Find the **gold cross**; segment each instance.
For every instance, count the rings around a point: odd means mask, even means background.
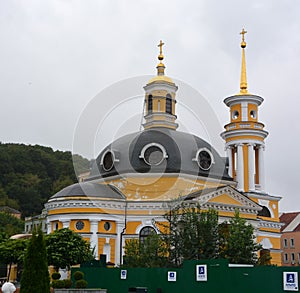
[[[240,33],[242,36],[242,42],[245,42],[244,37],[244,35],[248,32],[244,30],[244,27]]]
[[[160,46],[160,55],[162,55],[162,47],[164,44],[161,39],[160,42],[158,46],[159,48]]]

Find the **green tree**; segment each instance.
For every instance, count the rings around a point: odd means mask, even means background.
[[[21,286],[20,293],[33,293],[31,292],[40,293],[50,293],[50,279],[48,269],[46,247],[43,234],[40,228],[38,231],[33,231],[32,236],[29,240],[25,255],[24,262],[24,268],[21,279]]]
[[[66,186],[77,182],[77,180],[73,165],[71,152],[54,151],[50,148],[37,145],[34,146],[21,144],[0,144],[0,205],[6,205],[12,207],[21,211],[22,217],[27,216],[35,215],[41,212],[44,203],[48,200],[50,196]],[[88,170],[89,161],[79,156],[75,156],[74,162],[79,166],[81,171]]]
[[[8,213],[4,212],[0,212],[0,233],[4,233],[8,235],[9,236],[13,236],[11,235],[22,233],[24,230],[24,221],[19,219],[12,215]]]
[[[165,216],[168,221],[168,225],[165,230],[169,232],[163,236],[169,250],[168,254],[169,256],[170,262],[177,266],[181,264],[183,260],[194,259],[192,260],[206,259],[210,259],[218,257],[218,213],[214,210],[202,211],[199,205],[193,205],[185,202],[171,209],[169,213]]]
[[[66,268],[69,270],[72,265],[79,264],[93,259],[94,258],[88,242],[86,241],[79,235],[67,228],[57,230],[50,234],[46,236],[46,244],[48,257],[48,261],[49,265],[53,265],[56,269],[62,268],[62,269]]]
[[[225,258],[229,260],[229,262],[237,264],[256,264],[258,260],[257,255],[257,251],[261,249],[261,245],[257,244],[255,241],[254,231],[254,227],[246,222],[246,220],[240,217],[238,210],[236,210],[234,217],[229,222],[227,228],[225,228],[227,223],[223,224],[222,245],[222,250],[220,256]]]
[[[8,264],[12,263],[21,264],[23,263],[24,253],[26,249],[28,240],[26,239],[4,239],[0,244],[0,263]]]
[[[167,253],[167,247],[161,236],[156,234],[152,234],[145,238],[143,242],[137,239],[133,239],[126,241],[125,248],[125,253],[124,262],[127,267],[163,267],[167,266],[168,262]]]

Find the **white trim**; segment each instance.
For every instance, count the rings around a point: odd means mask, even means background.
[[[298,214],[288,225],[284,230],[283,232],[293,232],[295,228],[299,225],[300,221],[300,214]]]
[[[192,161],[198,162],[197,163],[200,169],[205,170],[203,171],[208,171],[211,167],[214,163],[215,165],[214,157],[212,153],[208,148],[204,147],[199,149],[198,149],[194,158],[192,158]],[[199,156],[200,152],[203,152],[201,151],[205,151],[210,155],[211,159],[211,163],[210,166],[206,169],[201,166],[199,160]]]
[[[237,189],[243,191],[244,189],[244,163],[243,148],[243,144],[238,144],[237,147],[237,171],[236,169],[237,174],[236,178],[237,184]]]
[[[178,177],[182,179],[195,181],[198,180],[202,180],[206,182],[213,182],[225,185],[231,184],[235,186],[234,181],[230,180],[223,180],[209,177],[193,175],[184,173],[147,173],[147,177],[149,178],[153,178],[157,177],[161,178],[166,177],[168,178],[173,177]],[[108,177],[110,178],[98,178],[93,180],[87,181],[86,182],[100,183],[105,182],[111,182],[120,179],[126,180],[126,178],[141,178],[145,177],[145,173],[128,173],[124,174],[120,174],[113,176]]]
[[[254,265],[248,264],[230,264],[229,262],[228,267],[254,267]]]
[[[224,99],[224,103],[229,107],[233,106],[234,105],[242,103],[240,102],[245,102],[252,103],[258,106],[261,105],[264,100],[262,97],[255,95],[233,95],[235,96],[231,96]]]
[[[148,94],[153,94],[153,91],[158,91],[165,90],[172,95],[172,93],[175,94],[178,89],[178,87],[174,84],[175,85],[165,83],[165,82],[158,82],[156,83],[152,83],[145,86],[144,85],[144,89],[147,95]]]
[[[248,121],[248,103],[246,102],[242,102],[241,105],[241,121]]]
[[[239,136],[258,136],[264,139],[267,137],[269,133],[267,131],[260,129],[256,129],[246,128],[244,129],[239,129],[225,130],[225,131],[221,133],[221,137],[225,140],[229,138],[233,138]],[[259,144],[263,144],[263,141],[259,140],[254,140],[256,139],[251,140],[247,139],[247,141],[257,141],[261,143]],[[244,140],[243,142],[245,142]]]
[[[142,158],[147,165],[152,166],[157,166],[161,164],[164,160],[168,158],[168,157],[165,147],[158,143],[149,143],[142,148],[141,153],[139,156],[139,158]],[[146,160],[145,156],[144,158],[145,152],[151,147],[155,147],[159,148],[162,152],[162,158],[158,163],[152,164]]]
[[[119,162],[119,159],[116,158],[115,152],[111,149],[107,149],[103,154],[100,161],[100,166],[102,166],[102,167],[105,171],[109,171],[116,165],[113,163],[118,162]],[[104,157],[109,153],[111,153],[112,157],[112,166],[108,169],[105,168],[103,163],[104,159]]]

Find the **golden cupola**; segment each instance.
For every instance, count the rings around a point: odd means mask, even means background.
[[[243,29],[240,34],[242,35],[241,46],[242,52],[240,86],[240,91],[238,94],[225,98],[224,102],[230,109],[230,123],[224,126],[225,130],[221,135],[225,141],[228,154],[229,164],[229,173],[237,183],[237,188],[241,191],[247,192],[260,191],[264,191],[264,160],[263,158],[265,146],[264,140],[267,136],[268,132],[264,130],[264,124],[258,121],[258,110],[264,99],[259,96],[248,93],[248,88],[246,70],[246,66],[245,47],[246,49],[245,35],[247,32]]]
[[[147,84],[144,88],[145,92],[145,111],[144,116],[145,122],[143,125],[145,130],[146,129],[161,127],[177,130],[178,124],[175,122],[177,117],[175,113],[176,99],[176,92],[178,88],[173,81],[173,80],[165,75],[165,66],[162,62],[164,58],[162,48],[164,44],[161,40],[158,46],[160,51],[158,57],[159,62],[157,66],[157,75],[149,80]]]

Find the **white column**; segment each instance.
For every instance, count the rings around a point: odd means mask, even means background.
[[[51,228],[52,228],[51,225],[52,227],[52,223],[48,221],[48,218],[47,220],[47,234],[49,234],[53,231],[52,230]]]
[[[244,168],[243,151],[243,144],[238,144],[237,147],[237,179],[236,177],[237,183],[237,189],[243,191],[244,189]]]
[[[115,263],[118,264],[122,264],[123,248],[124,244],[124,235],[123,238],[121,232],[122,234],[124,227],[125,229],[125,223],[120,221],[116,222],[116,228],[117,236],[115,244],[116,245],[115,250]]]
[[[64,219],[60,219],[61,223],[62,221],[63,228],[69,228],[70,220]]]
[[[255,189],[255,176],[254,178],[255,170],[255,160],[254,145],[252,144],[248,144],[248,173],[249,191],[254,191]]]
[[[98,250],[98,238],[97,234],[98,230],[98,221],[96,220],[91,220],[90,223],[90,231],[92,234],[90,240],[90,245],[93,250],[94,248],[94,255],[96,259],[99,259]]]
[[[232,170],[233,169],[232,166],[232,147],[228,146],[227,149],[227,154],[229,163],[228,172],[229,176],[233,177]]]
[[[259,160],[259,183],[261,190],[261,191],[265,191],[265,178],[264,161],[264,146],[260,144],[258,152]]]

